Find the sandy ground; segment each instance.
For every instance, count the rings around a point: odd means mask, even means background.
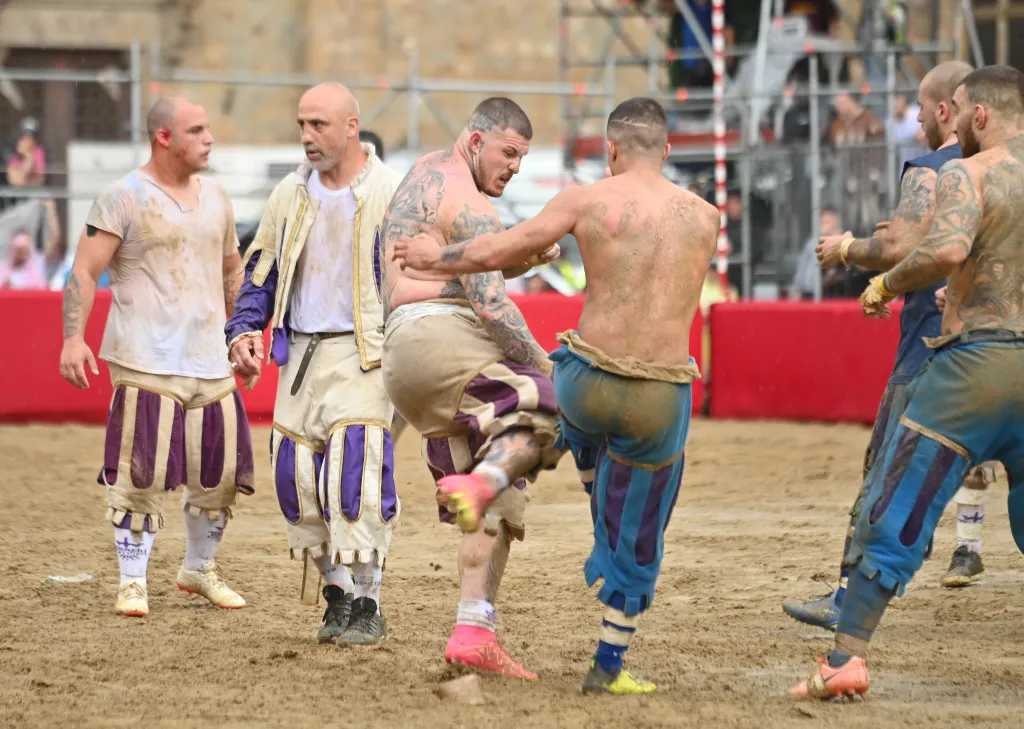
[[[283,524],[265,463],[259,463],[258,494],[244,501],[229,529],[218,560],[231,584],[249,601],[244,611],[220,611],[175,589],[174,578],[185,546],[178,497],[172,495],[150,565],[150,615],[146,620],[117,618],[112,609],[119,574],[101,488],[95,482],[103,435],[98,427],[0,427],[0,471],[6,475],[0,498],[0,727],[312,727],[340,726],[593,727],[1024,727],[1024,563],[1011,542],[1005,512],[1005,475],[991,493],[985,535],[986,580],[971,588],[952,592],[937,585],[955,541],[951,506],[937,533],[936,552],[902,601],[887,613],[871,661],[874,684],[866,701],[843,705],[806,704],[784,696],[829,646],[828,635],[792,622],[779,609],[783,598],[822,593],[812,576],[833,573],[868,434],[864,428],[696,421],[691,432],[683,490],[668,536],[667,554],[655,601],[627,657],[627,666],[659,683],[659,694],[646,697],[582,697],[578,690],[598,632],[601,609],[582,583],[582,564],[591,544],[588,508],[569,458],[537,484],[528,517],[528,541],[515,545],[498,604],[499,630],[509,651],[542,677],[536,685],[484,678],[488,706],[477,708],[442,702],[432,690],[455,673],[443,663],[442,650],[454,620],[457,596],[456,533],[435,522],[431,485],[412,432],[400,443],[397,470],[404,511],[385,575],[383,601],[391,638],[377,650],[319,646],[314,639],[323,610],[299,604],[300,568],[287,560]],[[86,584],[46,585],[46,575],[72,575],[85,571],[95,578]],[[255,433],[256,444],[267,443],[267,430]]]

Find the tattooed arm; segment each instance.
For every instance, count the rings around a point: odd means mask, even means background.
[[[900,202],[887,230],[876,232],[871,238],[853,240],[847,252],[846,261],[872,271],[889,271],[908,255],[929,231],[935,212],[935,192],[937,175],[932,169],[915,167],[907,171],[901,183]]]
[[[84,337],[84,332],[93,304],[97,284],[107,267],[121,241],[117,236],[89,225],[80,239],[67,283],[64,290],[63,305],[63,338]]]
[[[547,250],[572,231],[577,219],[576,190],[567,190],[554,197],[538,215],[507,230],[497,229],[481,229],[458,243],[440,249],[432,240],[424,236],[399,242],[395,247],[395,257],[417,271],[427,269],[442,273],[470,273],[505,270],[505,277],[510,278],[525,272],[520,270],[524,261]]]
[[[535,340],[518,308],[507,295],[504,280],[500,273],[460,274],[459,279],[466,298],[487,329],[492,338],[509,359],[520,364],[528,365],[550,374],[552,365],[545,352]],[[452,222],[451,241],[455,246],[471,241],[478,236],[499,232],[503,229],[492,207],[474,208],[467,204]]]
[[[941,281],[969,256],[982,219],[983,203],[981,195],[971,178],[967,164],[962,160],[956,160],[943,165],[936,184],[936,210],[930,230],[922,242],[899,264],[886,275],[881,283],[888,292],[895,294],[918,289]]]
[[[82,389],[89,387],[85,372],[85,364],[89,365],[93,374],[98,374],[94,357],[84,339],[85,328],[93,305],[97,284],[99,280],[121,242],[120,238],[109,232],[87,225],[78,245],[70,274],[63,293],[63,334],[64,342],[60,362],[60,371],[63,378]]]
[[[233,317],[235,304],[238,297],[243,278],[240,255],[237,251],[233,254],[224,258],[222,272],[223,278],[225,307],[227,318]]]

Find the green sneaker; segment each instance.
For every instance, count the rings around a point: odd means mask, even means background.
[[[654,693],[657,687],[654,683],[633,677],[628,671],[622,669],[616,674],[611,674],[606,671],[593,660],[589,671],[583,683],[582,690],[583,694],[608,693],[615,695],[629,695]]]
[[[342,636],[342,640],[348,645],[377,645],[387,634],[387,622],[385,617],[378,613],[377,603],[371,598],[362,597],[354,600],[352,604],[352,616],[348,627]]]
[[[327,603],[326,609],[323,618],[323,625],[319,631],[317,636],[319,643],[329,643],[342,636],[350,624],[353,610],[353,595],[344,592],[340,587],[328,585],[323,588],[323,595]]]

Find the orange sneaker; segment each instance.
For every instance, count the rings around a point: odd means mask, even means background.
[[[485,628],[463,625],[457,625],[445,649],[445,659],[447,663],[454,663],[507,677],[535,681],[539,677],[514,661],[499,644],[495,633]]]
[[[483,476],[471,473],[448,476],[438,482],[436,496],[438,503],[446,508],[455,515],[456,523],[465,533],[472,533],[476,531],[478,523],[484,515],[486,508],[496,495],[494,489]]]
[[[819,666],[809,678],[790,690],[790,695],[821,700],[829,700],[839,697],[863,696],[868,691],[870,681],[866,663],[862,658],[854,656],[842,667],[832,668],[824,657],[817,659]]]

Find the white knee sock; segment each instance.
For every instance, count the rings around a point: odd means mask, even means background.
[[[186,510],[184,514],[187,539],[184,566],[187,571],[199,571],[203,569],[214,560],[222,538],[226,522],[225,515],[222,511],[217,519],[211,520],[206,512],[195,515]]]
[[[326,584],[336,586],[340,588],[346,593],[354,594],[353,580],[348,568],[344,565],[338,564],[333,564],[330,556],[324,555],[314,559],[318,569]]]
[[[510,477],[501,468],[486,463],[482,463],[473,469],[473,473],[480,474],[489,481],[496,491],[500,491],[510,485]]]
[[[354,584],[354,593],[356,598],[365,597],[373,599],[377,605],[377,611],[380,615],[380,594],[382,575],[382,570],[375,561],[365,563],[357,563],[352,565],[352,576]]]
[[[458,608],[456,625],[467,625],[486,629],[492,632],[496,632],[496,619],[494,607],[491,603],[485,600],[460,600]]]
[[[970,551],[980,554],[982,550],[982,524],[984,519],[985,507],[984,503],[974,504],[957,503],[957,546],[966,546]]]
[[[148,561],[155,538],[155,534],[150,532],[135,533],[128,529],[115,527],[115,541],[120,568],[122,585],[131,580],[136,580],[146,585]]]

